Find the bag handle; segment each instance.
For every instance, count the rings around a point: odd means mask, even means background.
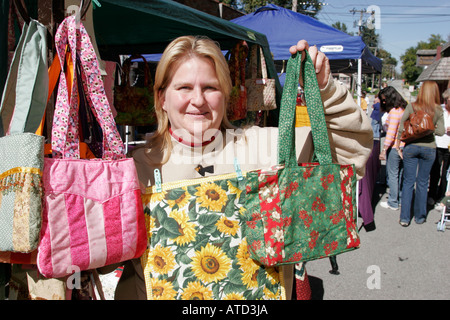
[[[152,92],[153,90],[153,82],[149,66],[145,57],[139,54],[133,54],[125,60],[122,67],[121,80],[121,86],[126,86],[131,87],[129,75],[131,66],[131,64],[132,60],[137,59],[139,58],[143,60],[144,64],[144,86],[149,88]]]
[[[64,70],[64,56],[67,43],[72,54],[73,68],[73,79],[70,98],[68,92],[68,88],[65,74],[61,71],[57,99],[55,107],[52,130],[52,153],[54,158],[80,158],[78,127],[78,91],[75,66],[77,53],[80,57],[82,74],[83,89],[90,106],[102,129],[103,135],[103,159],[121,159],[125,157],[125,147],[117,129],[105,91],[98,64],[97,58],[88,34],[81,22],[78,29],[75,16],[68,16],[60,25],[55,35],[55,43],[62,70]]]
[[[30,19],[30,22],[24,24],[18,45],[15,51],[8,75],[2,98],[0,110],[1,117],[0,126],[0,135],[28,132],[34,133],[39,126],[45,110],[47,102],[48,81],[47,60],[47,53],[46,28],[36,20]]]
[[[258,45],[253,45],[251,49],[251,75],[252,79],[256,79],[257,77],[257,65],[258,67],[257,58],[258,54],[257,49],[259,49],[260,64],[261,70],[261,78],[263,79],[267,79],[268,77],[267,68],[262,48]]]
[[[302,69],[301,53],[297,53],[288,60],[285,84],[283,90],[280,110],[278,152],[278,162],[287,166],[294,167],[298,166],[296,154],[295,141],[295,114],[296,102],[300,71],[301,70],[304,83],[303,89],[304,89],[308,114],[310,119],[314,150],[316,156],[320,164],[332,164],[331,151],[327,131],[323,106],[313,63],[308,52],[304,50],[305,56]]]

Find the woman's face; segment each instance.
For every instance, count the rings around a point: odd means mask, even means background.
[[[182,61],[175,71],[171,80],[165,91],[161,96],[161,102],[163,110],[167,113],[171,129],[177,136],[181,137],[186,141],[196,142],[196,143],[210,139],[217,131],[220,127],[224,113],[225,99],[224,95],[220,88],[220,84],[216,74],[213,62],[207,58],[199,57],[190,57],[186,60]]]

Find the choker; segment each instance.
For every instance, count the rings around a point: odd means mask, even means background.
[[[217,133],[208,140],[204,141],[200,143],[186,142],[183,138],[178,136],[173,132],[171,128],[169,128],[169,132],[172,137],[177,141],[185,145],[192,147],[201,147],[205,146],[214,141],[218,133]],[[219,130],[218,131],[219,133]]]

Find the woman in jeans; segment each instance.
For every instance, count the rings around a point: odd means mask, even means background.
[[[390,86],[388,86],[380,91],[379,96],[381,103],[386,110],[390,110],[386,122],[388,127],[386,133],[383,148],[379,156],[380,160],[387,160],[386,163],[387,181],[389,188],[388,200],[380,203],[380,206],[393,210],[399,210],[400,194],[400,189],[402,178],[403,162],[398,153],[398,149],[404,145],[396,138],[398,134],[398,129],[407,103],[396,89]]]
[[[438,86],[434,81],[424,81],[420,89],[416,100],[412,105],[408,104],[402,117],[397,138],[400,139],[403,129],[404,123],[413,112],[419,110],[423,110],[429,114],[432,118],[435,126],[435,132],[406,144],[403,150],[399,153],[403,160],[404,168],[400,219],[399,223],[405,227],[409,226],[411,218],[411,209],[412,207],[416,224],[421,224],[426,221],[427,211],[427,200],[428,186],[431,168],[434,162],[436,154],[436,148],[435,135],[442,136],[445,132],[445,128],[442,108],[440,105],[440,98]],[[415,186],[415,195],[413,198],[414,188]]]

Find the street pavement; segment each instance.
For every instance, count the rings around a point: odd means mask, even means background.
[[[379,199],[374,210],[375,230],[367,231],[364,228],[360,229],[361,248],[337,256],[338,276],[329,272],[332,268],[328,258],[307,262],[306,267],[313,294],[313,299],[324,300],[421,300],[450,299],[450,223],[447,223],[445,231],[437,231],[437,223],[441,217],[442,211],[433,208],[429,211],[426,223],[419,225],[412,221],[409,227],[403,227],[398,224],[400,211],[395,211],[381,207],[378,202],[387,200],[387,193],[382,184],[378,184],[374,196]],[[362,225],[362,218],[358,219],[358,226]]]
[[[445,231],[437,231],[437,224],[442,214],[442,210],[430,205],[426,223],[419,225],[412,221],[409,227],[403,227],[399,225],[399,219],[400,211],[395,211],[381,207],[379,202],[387,200],[387,192],[385,182],[385,164],[383,160],[378,181],[375,188],[373,197],[375,230],[367,231],[363,228],[360,229],[361,248],[337,256],[338,276],[329,272],[332,268],[328,258],[307,262],[306,267],[314,300],[450,300],[450,222],[446,223]],[[403,90],[400,81],[389,83],[404,94],[408,101],[410,97],[408,90]],[[358,218],[358,227],[362,226],[362,217]]]

